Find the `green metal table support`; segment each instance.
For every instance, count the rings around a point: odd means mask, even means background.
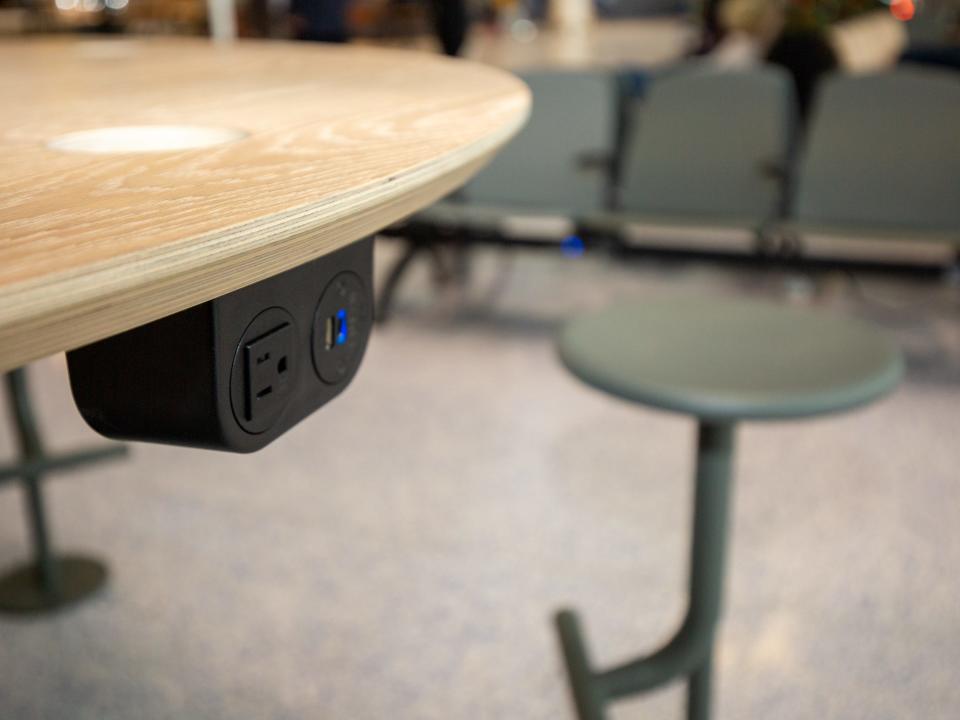
[[[55,611],[85,598],[104,585],[107,573],[105,566],[97,560],[78,556],[58,556],[53,553],[41,483],[46,474],[125,455],[127,447],[119,445],[85,449],[62,455],[48,455],[45,450],[30,402],[25,368],[19,368],[6,374],[8,400],[19,446],[19,459],[12,465],[0,467],[0,483],[19,480],[23,488],[33,556],[32,561],[13,568],[0,576],[0,613],[33,614]]]
[[[605,671],[597,671],[592,668],[576,613],[561,610],[556,620],[574,701],[580,720],[606,720],[606,706],[615,700],[654,689],[678,678],[686,678],[688,686],[687,720],[706,720],[710,717],[712,660],[716,625],[721,612],[735,427],[734,423],[713,423],[701,421],[698,428],[693,529],[688,612],[680,628],[671,640],[654,653]]]

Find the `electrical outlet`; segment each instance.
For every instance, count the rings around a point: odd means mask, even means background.
[[[287,404],[294,389],[297,365],[296,350],[296,332],[293,318],[282,308],[270,308],[257,316],[248,327],[240,340],[231,373],[231,398],[234,414],[239,424],[248,432],[257,433],[265,431],[277,421]]]

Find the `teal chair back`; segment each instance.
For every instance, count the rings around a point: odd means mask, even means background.
[[[946,71],[906,68],[887,73],[863,76],[834,76],[825,81],[817,98],[808,139],[801,159],[793,208],[793,219],[802,223],[826,227],[862,229],[947,232],[960,232],[960,79]]]
[[[654,80],[648,97],[631,112],[632,121],[623,163],[623,175],[618,209],[636,214],[708,220],[728,220],[757,224],[779,216],[783,201],[783,172],[787,165],[792,142],[796,109],[790,76],[778,68],[764,67],[739,71],[717,70],[702,62],[691,62]]]
[[[603,159],[610,158],[614,150],[618,99],[616,77],[610,72],[537,71],[519,74],[529,86],[534,100],[528,124],[464,190],[464,197],[471,203],[570,216],[603,208],[609,187],[609,173]]]

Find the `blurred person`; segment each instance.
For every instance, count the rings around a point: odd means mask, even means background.
[[[792,75],[801,122],[805,122],[809,114],[817,84],[825,75],[839,68],[838,57],[829,40],[823,32],[805,29],[792,29],[788,27],[777,39],[770,48],[766,58],[768,62],[784,67]]]
[[[857,72],[880,71],[892,65],[900,51],[899,44],[905,41],[902,24],[892,19],[890,1],[870,0],[833,0],[829,3],[812,0],[788,0],[784,31],[771,48],[767,56],[768,61],[783,66],[791,73],[795,84],[801,119],[805,120],[809,114],[819,80],[827,74],[840,68]]]
[[[892,68],[910,40],[904,22],[893,14],[901,12],[901,6],[912,6],[913,0],[894,0],[893,5],[837,20],[825,29],[832,47],[837,55],[839,66],[845,71],[855,73],[883,72]]]
[[[469,21],[466,0],[431,0],[435,31],[441,44],[444,54],[451,56],[459,55],[466,37]]]
[[[898,34],[891,35],[889,24],[896,25],[892,30],[902,33],[901,24],[891,19],[889,6],[877,0],[835,0],[829,3],[807,0],[705,0],[703,45],[717,39],[708,57],[719,66],[733,69],[747,67],[763,62],[779,65],[789,72],[793,81],[802,122],[808,116],[819,79],[843,66],[858,71],[877,70],[891,64],[899,53],[895,42]],[[857,63],[850,62],[849,51],[852,44],[858,47]],[[840,41],[855,35],[858,42],[854,43]],[[949,4],[960,0],[939,0]]]
[[[344,43],[350,39],[347,21],[347,7],[350,0],[291,0],[290,8],[293,38],[305,41]]]
[[[761,63],[780,34],[784,25],[784,8],[782,0],[724,0],[717,8],[717,22],[722,32],[720,39],[707,57],[719,67],[732,69],[753,66]]]
[[[808,23],[806,14],[809,7],[817,4],[793,0],[720,0],[715,9],[718,41],[706,57],[719,67],[726,69],[741,69],[767,62],[779,65],[789,72],[793,80],[801,119],[806,118],[817,82],[822,76],[838,67],[837,56],[822,26]]]
[[[724,31],[720,24],[718,11],[722,0],[704,0],[701,5],[701,31],[699,44],[692,54],[699,56],[712,52],[722,39]]]
[[[782,32],[770,48],[766,58],[768,62],[782,66],[791,74],[794,84],[801,123],[806,122],[819,80],[840,67],[839,57],[828,34],[830,26],[841,20],[875,8],[880,4],[875,0],[838,0],[830,4],[806,0],[788,0],[785,9],[785,20]]]

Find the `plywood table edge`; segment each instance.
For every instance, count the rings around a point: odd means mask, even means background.
[[[529,94],[512,121],[476,142],[407,171],[347,193],[212,233],[121,256],[76,270],[0,287],[0,372],[61,351],[73,349],[166,316],[214,298],[329,253],[374,232],[434,202],[466,182],[523,126],[529,114]]]

